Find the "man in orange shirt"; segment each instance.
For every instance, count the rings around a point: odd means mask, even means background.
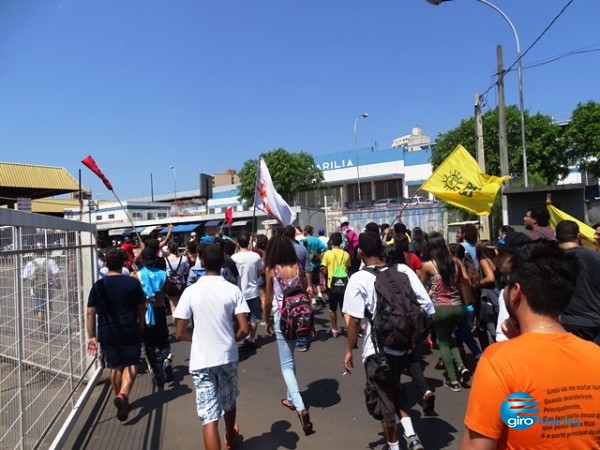
[[[522,449],[585,449],[600,448],[600,417],[600,383],[596,372],[600,364],[600,348],[592,342],[585,341],[565,331],[559,321],[559,316],[569,301],[573,292],[579,267],[576,257],[559,248],[556,242],[541,239],[521,245],[510,257],[503,297],[510,316],[502,326],[510,340],[491,345],[484,352],[477,367],[469,399],[465,420],[466,429],[460,446],[461,450]]]

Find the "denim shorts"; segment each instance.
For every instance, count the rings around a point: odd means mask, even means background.
[[[239,394],[238,383],[238,361],[227,364],[198,370],[191,372],[196,394],[197,413],[203,425],[219,420],[225,413],[231,411],[236,405],[236,399]]]
[[[110,368],[126,367],[136,365],[140,362],[141,352],[141,346],[140,342],[135,344],[129,344],[121,346],[105,345],[101,345],[107,367]]]
[[[250,311],[249,316],[249,323],[260,323],[262,320],[262,309],[260,297],[258,297],[247,300],[246,301]]]

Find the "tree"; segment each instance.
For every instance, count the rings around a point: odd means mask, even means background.
[[[281,147],[262,155],[267,166],[277,192],[288,202],[292,194],[301,191],[310,191],[325,188],[323,173],[316,164],[312,155],[306,152],[290,153]],[[239,201],[247,200],[247,204],[253,204],[254,200],[258,160],[252,159],[246,161],[238,174],[240,180]]]
[[[552,184],[568,175],[569,157],[566,153],[564,141],[561,137],[560,126],[554,124],[552,118],[538,113],[532,116],[525,111],[527,165],[531,185],[539,185]],[[476,147],[474,118],[462,119],[458,127],[447,132],[439,134],[432,155],[432,163],[435,170],[449,154],[458,144],[462,144],[475,158]],[[509,173],[513,176],[511,186],[522,184],[523,171],[522,148],[520,121],[520,113],[516,106],[509,106],[506,110]],[[486,173],[493,175],[500,175],[499,137],[498,114],[497,110],[485,112],[482,117]]]
[[[573,112],[570,121],[565,130],[565,134],[570,150],[570,154],[574,162],[581,171],[585,171],[589,174],[596,177],[600,176],[600,103],[593,101],[589,101],[585,104],[579,103]]]

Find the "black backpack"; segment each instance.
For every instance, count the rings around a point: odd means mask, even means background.
[[[422,333],[427,325],[427,316],[421,309],[407,275],[397,270],[396,266],[385,266],[374,268],[368,267],[364,269],[376,275],[375,288],[377,299],[374,315],[365,309],[365,315],[370,322],[376,346],[386,347],[399,351],[415,350],[422,338]]]
[[[275,265],[274,272],[276,277],[283,291],[283,298],[282,303],[278,305],[281,317],[280,320],[280,331],[286,340],[294,340],[304,337],[309,337],[314,324],[314,315],[311,304],[311,300],[307,296],[302,281],[304,274],[301,266],[297,263],[298,273],[298,277],[296,282],[290,285],[283,279],[280,265]]]
[[[167,264],[169,268],[167,271],[167,278],[165,282],[165,291],[167,296],[172,297],[179,297],[182,293],[186,286],[186,284],[183,279],[182,275],[179,274],[179,268],[181,264],[183,256],[181,256],[178,263],[176,268],[174,270],[168,258],[165,258]]]

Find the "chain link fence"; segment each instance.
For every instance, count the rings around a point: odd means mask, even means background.
[[[97,257],[94,225],[12,210],[0,210],[0,449],[36,449],[53,428],[64,425],[58,419],[72,411],[81,399],[85,381],[93,382],[100,372],[97,361],[85,354],[85,307],[87,295],[97,274]]]

